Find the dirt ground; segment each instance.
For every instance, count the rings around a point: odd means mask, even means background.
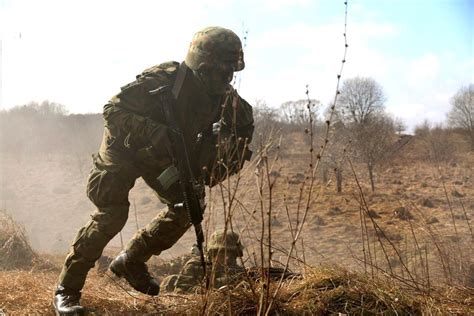
[[[474,158],[472,153],[463,155],[455,162],[438,167],[430,162],[395,161],[376,172],[376,193],[370,192],[366,172],[362,166],[355,171],[363,189],[365,201],[374,215],[374,219],[398,244],[408,240],[412,234],[409,222],[397,213],[397,208],[404,207],[411,218],[415,234],[426,232],[426,221],[433,221],[429,226],[441,236],[453,239],[468,240],[472,235],[469,226],[474,210],[474,181],[473,174]],[[85,188],[90,161],[82,159],[79,166],[77,157],[51,153],[45,156],[14,158],[3,154],[1,166],[0,208],[24,226],[33,248],[41,253],[56,254],[65,254],[77,230],[85,224],[94,210],[94,206],[85,195]],[[347,167],[344,171],[343,193],[335,193],[335,181],[330,169],[327,184],[317,174],[301,239],[306,261],[313,265],[334,261],[339,263],[354,264],[353,255],[359,255],[362,242],[360,235],[360,193],[351,170]],[[308,175],[309,154],[296,151],[289,156],[281,157],[274,165],[270,178],[274,182],[271,201],[273,233],[273,242],[283,248],[288,248],[289,229],[288,212],[294,229],[297,221],[301,222],[308,199],[308,189],[310,182]],[[232,212],[236,230],[241,232],[249,253],[258,252],[258,237],[255,230],[261,228],[261,209],[255,163],[246,166],[239,184]],[[106,253],[116,253],[138,229],[144,227],[164,206],[142,180],[138,179],[128,198],[131,203],[129,219],[123,231],[112,240],[107,249]],[[223,226],[223,199],[228,201],[228,190],[216,187],[208,193],[207,224],[211,228]],[[194,233],[191,229],[172,249],[161,256],[165,260],[187,253],[194,242]],[[263,189],[265,211],[270,205],[269,191],[267,185]],[[295,148],[304,148],[304,144],[294,142]],[[236,184],[229,184],[234,189]]]
[[[305,223],[292,255],[299,259],[291,261],[293,270],[303,271],[305,267],[336,264],[355,270],[373,272],[373,267],[367,265],[368,256],[372,265],[392,269],[396,273],[408,278],[410,273],[426,282],[426,271],[429,265],[429,282],[443,284],[450,281],[464,286],[474,282],[468,268],[474,265],[473,233],[474,197],[474,153],[461,154],[453,161],[437,165],[429,161],[415,161],[403,158],[396,159],[376,170],[376,191],[372,194],[365,169],[359,164],[353,172],[348,166],[344,170],[343,192],[337,194],[332,170],[328,170],[328,178],[323,180],[320,171],[314,176],[314,185],[310,190],[312,178],[308,172],[309,152],[296,150],[291,154],[283,155],[259,178],[258,154],[245,168],[237,186],[237,177],[208,192],[208,208],[206,212],[205,226],[208,236],[215,228],[224,226],[224,217],[231,212],[233,229],[241,233],[245,249],[244,259],[247,265],[257,265],[262,244],[266,247],[268,233],[261,244],[261,228],[268,229],[269,217],[272,225],[273,261],[284,263],[297,226]],[[71,155],[52,154],[22,158],[1,155],[0,207],[24,227],[33,249],[41,254],[54,255],[59,266],[77,230],[88,220],[95,208],[84,193],[90,161]],[[150,188],[139,178],[130,194],[131,207],[128,221],[121,234],[115,237],[105,249],[105,254],[115,255],[137,230],[145,226],[163,207]],[[31,282],[41,284],[41,293],[36,293],[43,303],[35,307],[35,311],[49,313],[49,304],[58,270],[32,275]],[[189,252],[194,240],[194,233],[191,228],[176,245],[153,262],[166,261]],[[102,311],[103,306],[114,303],[105,290],[103,296],[95,297],[87,289],[83,302]],[[30,287],[19,271],[1,272],[2,278],[15,280],[15,292],[21,293]],[[7,304],[21,304],[22,295],[14,295],[15,303],[2,299]],[[229,198],[229,188],[239,187],[234,199]],[[136,312],[145,313],[147,309],[138,303]],[[99,279],[91,285],[102,289]],[[296,138],[293,147],[303,148]],[[270,197],[268,180],[273,183]],[[257,190],[262,182],[262,193]]]

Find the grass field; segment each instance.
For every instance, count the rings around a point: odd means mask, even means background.
[[[337,194],[333,170],[323,165],[314,175],[309,170],[309,155],[304,139],[295,135],[289,150],[272,151],[265,166],[258,152],[242,173],[208,192],[208,205],[204,224],[207,236],[227,221],[242,237],[245,248],[243,262],[248,267],[266,265],[270,247],[273,265],[286,266],[303,274],[303,278],[280,284],[271,281],[265,291],[264,282],[218,291],[211,291],[206,295],[164,294],[153,300],[130,290],[128,286],[94,270],[90,273],[83,295],[83,304],[95,315],[137,314],[201,314],[205,301],[207,314],[256,314],[261,304],[261,294],[272,296],[277,287],[281,287],[271,304],[271,314],[312,314],[321,315],[334,313],[403,315],[412,314],[453,314],[466,315],[474,313],[474,259],[472,221],[474,202],[473,154],[465,152],[457,155],[455,159],[439,164],[414,158],[418,147],[416,139],[405,147],[405,151],[376,170],[376,192],[371,192],[367,174],[362,164],[354,162],[354,170],[345,165],[342,192]],[[5,221],[0,236],[0,248],[3,253],[0,275],[0,311],[7,314],[52,314],[51,300],[57,276],[69,244],[78,228],[86,222],[94,207],[86,198],[84,192],[88,162],[80,166],[70,163],[75,157],[56,154],[51,154],[33,159],[3,156],[2,207],[11,220]],[[116,237],[105,250],[105,254],[114,256],[136,230],[144,226],[163,207],[140,179],[130,194],[131,207],[129,220],[121,235]],[[160,268],[170,260],[188,253],[194,241],[194,233],[191,229],[172,249],[151,260],[152,270],[160,278],[165,275]],[[21,232],[15,247],[7,240],[17,232]]]

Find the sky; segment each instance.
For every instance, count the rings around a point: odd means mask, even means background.
[[[283,102],[305,98],[306,84],[311,96],[326,105],[333,99],[344,49],[344,1],[328,0],[208,0],[201,1],[103,0],[0,0],[1,78],[0,109],[6,109],[33,101],[47,100],[63,104],[72,113],[99,113],[106,102],[124,85],[134,80],[135,76],[150,66],[171,60],[183,61],[194,32],[207,26],[217,25],[232,29],[243,39],[246,68],[240,73],[235,85],[241,95],[251,103],[263,99],[270,107],[277,107]],[[360,0],[348,1],[347,41],[349,46],[342,80],[358,76],[374,78],[382,87],[387,97],[386,107],[389,112],[405,121],[410,128],[427,119],[433,122],[443,122],[450,107],[450,98],[462,87],[474,82],[474,0]]]

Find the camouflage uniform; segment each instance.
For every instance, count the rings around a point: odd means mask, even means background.
[[[203,280],[203,271],[200,258],[196,256],[187,261],[178,275],[169,275],[163,279],[160,286],[162,291],[171,292],[193,292],[199,288]],[[231,284],[240,279],[245,271],[244,268],[236,264],[227,266],[227,273],[224,267],[220,266],[213,270],[211,266],[207,266],[211,273],[212,277],[210,283],[214,288],[219,288],[225,285]]]
[[[209,281],[212,287],[219,288],[225,285],[231,284],[242,278],[245,272],[244,268],[237,264],[236,258],[243,256],[243,246],[241,245],[239,235],[233,232],[228,231],[218,230],[211,236],[208,247],[208,265],[207,269],[211,276]],[[194,292],[199,288],[203,280],[203,270],[200,258],[199,256],[194,256],[186,262],[178,275],[172,275],[165,277],[162,281],[160,286],[163,291],[172,292]],[[219,253],[228,255],[231,258],[224,264],[217,262],[216,258]],[[215,264],[213,268],[211,264]]]
[[[135,261],[145,262],[153,255],[157,255],[174,245],[190,226],[188,216],[183,208],[174,206],[184,201],[177,183],[166,189],[157,181],[157,177],[172,164],[172,143],[168,135],[168,129],[159,95],[149,93],[165,86],[172,86],[179,70],[185,72],[184,81],[176,105],[175,114],[177,122],[182,130],[195,173],[199,175],[204,166],[209,168],[215,160],[217,153],[215,143],[209,137],[197,147],[196,143],[199,135],[211,135],[213,123],[219,122],[235,133],[233,140],[251,140],[254,126],[251,106],[230,87],[231,93],[217,97],[207,94],[202,81],[198,79],[188,64],[171,61],[147,69],[137,76],[136,80],[127,85],[103,107],[104,137],[98,153],[93,156],[93,167],[88,178],[87,195],[97,208],[90,221],[79,230],[65,261],[58,283],[70,289],[80,291],[84,284],[87,273],[101,255],[104,248],[111,239],[122,230],[127,220],[129,209],[128,195],[137,178],[141,177],[154,190],[161,201],[167,204],[167,208],[160,213],[143,229],[137,232],[125,249]],[[203,181],[210,182],[209,177],[203,177]]]

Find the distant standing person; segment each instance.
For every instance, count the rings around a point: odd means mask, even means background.
[[[239,170],[251,154],[246,145],[251,141],[254,128],[252,107],[238,95],[231,85],[234,73],[244,69],[242,45],[238,36],[230,30],[220,27],[209,27],[195,33],[184,62],[167,62],[147,69],[137,76],[136,80],[124,86],[104,107],[104,137],[98,153],[94,155],[93,164],[87,183],[87,195],[97,208],[90,221],[80,229],[65,260],[55,293],[53,303],[56,313],[61,315],[85,313],[80,303],[80,296],[88,272],[93,266],[110,240],[123,229],[128,217],[129,207],[128,194],[138,177],[142,177],[167,207],[143,229],[138,231],[112,263],[110,267],[114,273],[125,278],[133,288],[146,294],[155,295],[159,294],[159,285],[149,273],[145,263],[153,255],[158,255],[175,244],[191,225],[186,211],[182,206],[183,198],[177,174],[173,140],[169,135],[170,125],[165,116],[166,107],[164,95],[173,92],[175,99],[173,111],[178,126],[182,130],[194,175],[198,176],[204,193],[204,185],[210,185]],[[216,166],[217,157],[221,163]]]

